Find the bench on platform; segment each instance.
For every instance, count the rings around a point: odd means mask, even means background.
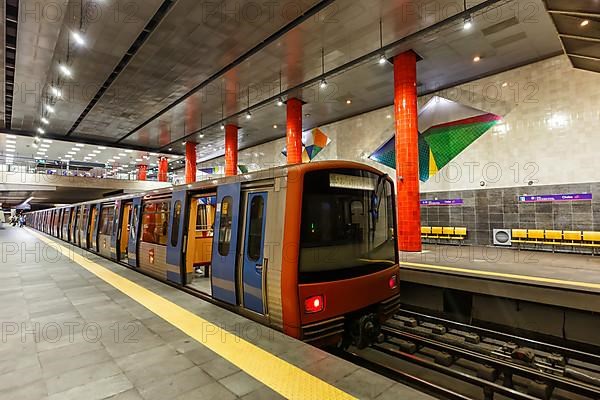
[[[425,227],[424,225],[421,229],[421,235],[422,239],[433,239],[439,242],[439,240],[444,240],[457,241],[462,244],[462,241],[466,239],[467,235],[467,228],[463,227]]]
[[[577,248],[575,247],[584,247],[592,249],[592,254],[595,254],[595,249],[600,247],[600,232],[590,231],[553,230],[535,229],[512,229],[512,242],[518,245],[525,244],[547,246],[552,246],[553,251],[556,246]]]

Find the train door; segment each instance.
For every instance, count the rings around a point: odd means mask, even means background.
[[[98,209],[99,205],[92,205],[90,215],[90,227],[88,233],[88,249],[92,250],[97,251],[97,233],[99,214]]]
[[[128,245],[127,250],[128,254],[127,261],[129,265],[133,267],[137,267],[137,247],[139,237],[138,232],[141,228],[141,214],[142,210],[141,207],[142,197],[138,198],[135,198],[132,203],[132,208],[130,214],[130,223]]]
[[[76,230],[78,219],[78,215],[79,207],[73,207],[71,211],[72,215],[70,229],[70,237],[69,241],[74,244],[76,244],[76,234],[77,230]]]
[[[119,223],[117,237],[118,238],[117,245],[117,257],[118,261],[127,262],[128,258],[128,246],[130,234],[130,222],[132,206],[132,202],[127,202],[122,205],[121,218],[119,219]]]
[[[88,241],[89,233],[89,227],[90,223],[89,222],[90,211],[91,205],[84,205],[82,209],[83,216],[82,217],[80,227],[80,236],[81,242],[80,247],[84,248],[88,248],[89,239]]]
[[[266,288],[265,279],[267,275],[268,258],[265,257],[265,233],[268,192],[251,192],[247,193],[244,229],[244,236],[243,251],[241,255],[241,279],[242,283],[241,288],[244,308],[262,314],[266,314],[265,306],[266,302]]]
[[[240,183],[236,183],[220,186],[217,191],[217,204],[215,226],[215,234],[213,239],[211,280],[212,294],[214,298],[234,305],[238,304],[236,285],[236,260],[239,224],[241,185]]]
[[[210,273],[212,259],[217,197],[215,193],[204,193],[191,195],[189,206],[189,217],[187,231],[187,248],[185,252],[185,281],[187,286],[194,289],[207,294],[212,294],[211,288]]]
[[[187,193],[187,191],[183,190],[174,192],[171,199],[169,219],[169,228],[166,253],[167,273],[167,280],[179,284],[185,283],[182,276],[182,264],[183,254],[185,249],[183,236],[185,215],[184,210]]]

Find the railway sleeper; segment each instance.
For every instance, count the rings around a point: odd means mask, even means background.
[[[482,379],[486,380],[490,382],[496,382],[500,375],[498,370],[488,365],[484,365],[480,363],[470,360],[464,358],[456,359],[456,365],[469,370],[475,372],[476,376]]]
[[[413,342],[401,339],[393,338],[394,339],[389,339],[388,342],[393,344],[397,346],[400,351],[410,354],[415,354],[418,350],[418,345]]]
[[[450,353],[445,352],[423,347],[419,351],[423,354],[434,359],[437,364],[447,367],[449,367],[454,363],[455,359]]]
[[[479,335],[474,333],[462,331],[454,329],[450,329],[448,332],[454,335],[456,335],[464,338],[465,341],[472,344],[478,344],[482,341]]]
[[[426,322],[422,322],[420,326],[431,330],[432,333],[438,335],[442,335],[447,333],[447,329],[445,326],[438,324]]]
[[[550,385],[544,382],[537,381],[531,380],[527,386],[527,393],[533,396],[538,397],[544,400],[549,400],[552,396],[553,390],[554,388]]]

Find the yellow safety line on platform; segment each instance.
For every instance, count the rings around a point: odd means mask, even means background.
[[[538,277],[523,275],[512,274],[497,272],[443,266],[405,262],[400,262],[401,266],[415,267],[421,269],[425,269],[464,273],[472,275],[479,275],[493,277],[497,277],[513,279],[517,279],[541,283],[548,283],[573,286],[576,287],[581,287],[591,289],[600,289],[600,284],[584,282],[572,281],[556,279],[552,278]]]
[[[287,362],[230,332],[229,332],[147,289],[74,252],[57,242],[46,237],[35,231],[29,230],[43,241],[49,244],[90,272],[125,294],[222,357],[281,395],[289,399],[356,399],[349,394]]]

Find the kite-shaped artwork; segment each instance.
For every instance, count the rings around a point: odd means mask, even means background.
[[[316,128],[309,131],[303,132],[303,140],[302,162],[307,163],[313,160],[325,147],[331,143],[331,139],[319,129]],[[282,149],[282,154],[287,158],[287,149]]]
[[[473,108],[450,100],[435,96],[422,108],[419,114],[419,170],[420,180],[424,182],[434,175],[502,119],[500,116]],[[395,137],[392,137],[374,152],[369,158],[391,168],[395,168]]]

